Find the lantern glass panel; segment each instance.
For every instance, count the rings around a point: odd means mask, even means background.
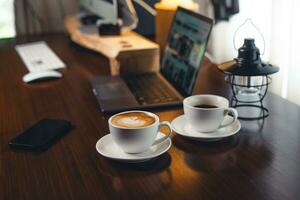
[[[243,102],[259,102],[263,97],[266,91],[267,77],[265,76],[233,76],[231,80],[232,87],[235,95],[235,97],[238,101]]]

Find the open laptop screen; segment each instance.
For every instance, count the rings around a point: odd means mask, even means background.
[[[168,40],[161,66],[161,71],[164,76],[182,95],[187,96],[191,95],[197,78],[203,56],[205,52],[207,43],[212,26],[212,20],[199,14],[192,12],[182,8],[178,8],[174,18],[173,23],[170,29]]]

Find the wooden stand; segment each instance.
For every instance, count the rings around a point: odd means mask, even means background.
[[[81,23],[77,19],[75,16],[70,16],[65,18],[65,25],[67,30],[70,35],[71,39],[76,43],[82,46],[96,51],[102,54],[108,58],[110,65],[111,75],[128,74],[136,74],[148,72],[159,72],[159,45],[145,38],[134,32],[128,32],[123,34],[119,36],[99,36],[97,33],[89,34],[82,33],[79,29],[81,27]]]

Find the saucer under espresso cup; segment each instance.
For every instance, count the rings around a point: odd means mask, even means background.
[[[184,137],[195,140],[202,141],[218,141],[229,137],[234,135],[238,133],[238,132],[241,128],[241,124],[240,124],[239,120],[238,120],[231,124],[222,128],[217,129],[216,131],[212,132],[209,133],[196,131],[187,121],[185,115],[181,115],[173,120],[171,123],[173,130],[178,134]],[[229,116],[225,116],[224,121],[224,123],[228,123],[232,121],[233,117]]]
[[[96,145],[96,149],[98,153],[107,158],[115,160],[122,162],[134,163],[139,162],[143,162],[156,158],[161,155],[168,151],[172,144],[172,142],[170,138],[168,138],[161,143],[151,146],[148,150],[141,153],[133,154],[124,152],[118,145],[114,142],[111,134],[107,134],[97,141]],[[160,131],[157,135],[156,139],[160,139],[166,136],[162,133]]]
[[[108,119],[110,133],[113,140],[124,152],[129,153],[135,154],[140,153],[147,151],[150,147],[155,146],[164,142],[169,139],[172,133],[172,129],[170,123],[166,121],[162,122],[159,121],[159,117],[153,113],[145,111],[128,111],[126,112],[118,113]],[[158,138],[157,136],[159,131],[162,126],[167,126],[169,130],[168,134]]]
[[[208,133],[214,132],[221,128],[231,125],[237,121],[238,114],[235,108],[229,108],[229,101],[225,98],[220,96],[214,95],[196,95],[185,98],[183,102],[184,113],[187,123],[189,123],[193,129],[199,132],[204,132]],[[229,115],[227,114],[232,114],[233,118],[229,121],[224,121],[225,117]]]

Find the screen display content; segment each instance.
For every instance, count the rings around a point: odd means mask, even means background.
[[[191,95],[196,81],[202,59],[205,52],[208,38],[211,30],[212,24],[211,20],[202,16],[196,14],[192,16],[190,12],[183,9],[179,9],[176,14],[169,34],[168,43],[166,47],[162,61],[162,65],[161,70],[162,73],[182,95],[187,96]]]

